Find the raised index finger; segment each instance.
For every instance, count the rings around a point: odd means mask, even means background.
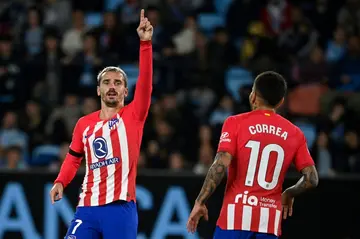
[[[141,9],[140,16],[140,20],[141,22],[144,18],[144,9]]]

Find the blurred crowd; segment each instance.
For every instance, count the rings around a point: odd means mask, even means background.
[[[251,90],[251,80],[230,92],[228,85],[230,69],[237,69],[248,73],[252,78],[261,71],[275,70],[284,75],[288,82],[289,90],[285,105],[278,111],[304,130],[311,153],[316,161],[321,176],[329,176],[345,173],[360,173],[359,127],[360,106],[360,0],[339,1],[321,0],[313,1],[255,0],[113,0],[111,11],[99,0],[76,1],[60,0],[27,1],[13,0],[0,2],[0,113],[1,117],[0,134],[0,168],[28,170],[34,167],[41,167],[57,171],[68,150],[73,128],[79,117],[99,109],[100,101],[96,96],[96,75],[103,66],[113,65],[136,66],[138,59],[139,42],[136,30],[140,9],[144,7],[148,18],[154,26],[153,46],[154,52],[154,88],[151,109],[145,126],[139,168],[167,169],[173,171],[191,170],[198,174],[204,174],[212,163],[223,121],[230,115],[249,111],[248,95]],[[88,14],[101,13],[101,22],[92,22]]]

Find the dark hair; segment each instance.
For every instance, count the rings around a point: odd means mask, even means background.
[[[285,95],[287,90],[287,84],[283,76],[276,72],[272,71],[267,71],[258,75],[255,79],[254,86],[255,86],[255,90],[260,96],[268,106],[274,107],[279,104],[282,99]]]
[[[128,78],[126,74],[120,67],[114,66],[109,66],[107,67],[106,67],[98,73],[97,78],[97,82],[98,86],[100,85],[102,77],[106,72],[118,72],[122,74],[124,79],[125,87],[127,87],[128,82]]]

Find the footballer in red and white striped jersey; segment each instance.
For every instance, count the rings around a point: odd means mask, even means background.
[[[272,71],[260,73],[256,78],[249,99],[253,111],[228,117],[224,122],[215,159],[207,174],[202,188],[196,200],[187,224],[188,231],[194,232],[201,217],[208,219],[207,201],[227,173],[227,181],[222,208],[217,222],[217,226],[214,235],[214,239],[223,238],[256,238],[277,239],[281,232],[281,220],[291,216],[293,212],[294,197],[309,189],[316,187],[318,183],[317,172],[309,152],[304,134],[294,125],[276,113],[276,109],[283,103],[287,87],[285,79],[279,74]],[[282,192],[282,186],[287,170],[293,162],[296,167],[303,175],[297,184]]]
[[[99,120],[99,111],[95,112],[80,119],[77,124],[74,131],[74,137],[70,147],[74,152],[84,152],[86,163],[86,172],[82,186],[82,191],[80,195],[79,206],[94,206],[103,205],[118,200],[123,200],[127,201],[136,200],[135,195],[135,179],[140,147],[144,122],[145,108],[142,119],[134,117],[137,111],[142,109],[136,109],[134,104],[130,104],[123,108],[111,120]]]
[[[79,119],[74,129],[72,141],[70,147],[69,153],[63,164],[58,177],[55,182],[60,182],[66,187],[72,180],[81,161],[81,157],[75,157],[83,155],[86,161],[86,174],[82,186],[82,191],[79,198],[79,206],[94,206],[103,205],[118,200],[123,200],[127,201],[136,200],[135,189],[135,180],[137,172],[137,161],[139,156],[144,124],[147,116],[150,105],[152,88],[152,46],[150,41],[142,41],[140,44],[140,73],[135,92],[133,101],[129,104],[121,108],[114,116],[107,120],[100,119],[101,110],[90,114]]]
[[[125,239],[136,238],[137,234],[138,220],[136,202],[136,184],[137,166],[145,121],[147,117],[151,101],[153,68],[152,63],[152,43],[153,27],[145,16],[144,10],[140,11],[140,21],[137,31],[140,39],[139,74],[133,101],[125,107],[124,100],[128,93],[128,79],[126,74],[120,67],[105,67],[97,76],[97,94],[101,99],[101,109],[79,119],[74,129],[72,140],[68,153],[63,163],[58,176],[50,193],[52,203],[61,199],[64,189],[73,179],[83,158],[86,162],[86,173],[84,178],[76,212],[66,234],[65,238],[91,238],[95,239],[106,238],[116,238],[120,236]]]
[[[315,165],[308,151],[306,141],[304,136],[300,129],[273,111],[269,110],[256,110],[249,113],[241,114],[229,117],[224,123],[218,147],[218,152],[229,152],[233,157],[232,161],[228,169],[228,175],[223,204],[217,224],[220,228],[228,230],[242,230],[266,233],[277,235],[281,235],[281,218],[282,206],[281,201],[282,185],[289,166],[293,163],[299,171],[306,167]]]
[[[111,119],[105,120],[99,119],[100,111],[95,112],[79,119],[74,130],[70,150],[76,154],[83,155],[86,161],[86,173],[82,187],[82,192],[80,195],[79,206],[94,206],[101,205],[118,200],[124,200],[128,201],[135,200],[135,181],[137,165],[137,161],[139,154],[142,136],[143,128],[150,104],[152,87],[152,51],[151,42],[141,42],[140,51],[140,74],[133,100],[130,104],[121,108]],[[60,182],[66,187],[70,182],[75,174],[62,169],[56,181],[54,182]],[[66,160],[62,167],[68,167],[69,163],[79,165],[81,162],[67,161]],[[68,153],[69,157],[75,156]]]

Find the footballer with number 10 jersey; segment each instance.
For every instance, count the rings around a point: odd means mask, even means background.
[[[272,111],[268,110],[256,110],[251,112],[230,117],[224,123],[221,137],[218,148],[218,152],[225,151],[229,153],[234,157],[228,169],[228,179],[223,204],[217,224],[221,229],[232,230],[245,230],[273,234],[278,236],[281,232],[281,209],[282,211],[281,198],[282,186],[285,176],[287,170],[293,161],[299,171],[306,167],[315,165],[308,151],[306,141],[302,132],[294,125],[279,115]]]
[[[249,99],[252,108],[251,112],[231,116],[226,119],[223,125],[215,161],[210,168],[190,216],[187,225],[189,231],[194,232],[201,217],[208,219],[208,212],[205,204],[227,172],[227,181],[222,208],[217,223],[214,238],[254,239],[260,238],[265,239],[276,239],[281,233],[281,219],[292,215],[294,197],[307,190],[316,187],[318,183],[318,177],[313,160],[308,150],[305,137],[300,129],[284,118],[276,113],[276,109],[283,103],[287,87],[285,79],[278,73],[270,71],[262,73],[256,77]],[[298,183],[282,192],[282,186],[287,171],[292,163],[304,175]]]

